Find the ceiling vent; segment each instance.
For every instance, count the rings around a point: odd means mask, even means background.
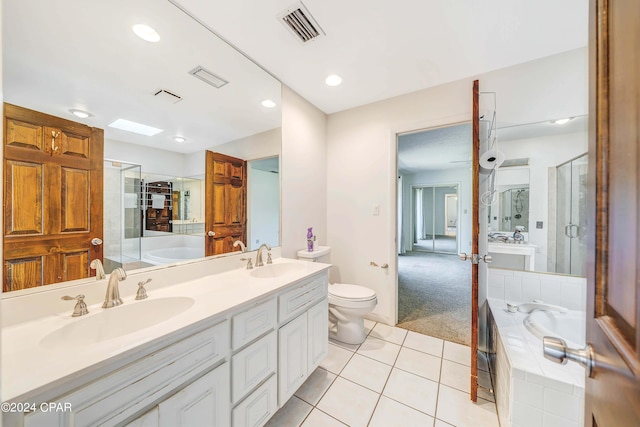
[[[325,34],[321,27],[319,25],[302,2],[298,2],[276,16],[296,37],[300,41],[304,44],[315,39],[320,36]]]
[[[215,87],[216,88],[220,88],[225,85],[229,83],[229,82],[200,66],[199,66],[189,71],[189,75],[190,74],[207,83]]]
[[[508,167],[523,166],[527,166],[529,163],[529,158],[520,158],[518,159],[506,159],[500,166],[501,168]]]
[[[182,99],[182,97],[174,93],[164,89],[159,89],[154,95],[156,98],[164,102],[170,103],[174,104],[180,102]]]

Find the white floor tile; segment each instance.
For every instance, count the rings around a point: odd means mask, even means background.
[[[422,377],[394,368],[391,373],[384,390],[383,395],[432,416],[435,415],[437,397],[438,395],[438,383]]]
[[[468,366],[470,366],[471,354],[470,347],[455,343],[447,341],[445,341],[444,344],[443,358],[449,360]]]
[[[330,343],[350,351],[354,352],[359,348],[360,344],[351,344],[343,343],[339,341],[333,339],[329,339]]]
[[[434,427],[456,427],[449,424],[444,422],[444,421],[437,419],[435,421]]]
[[[317,409],[313,409],[313,410],[302,425],[302,427],[344,427],[346,425]]]
[[[367,319],[363,319],[365,331],[366,334],[368,335],[375,326],[377,322]]]
[[[366,427],[377,403],[379,395],[372,391],[359,385],[345,379],[339,377],[334,382],[316,407],[351,427]]]
[[[470,367],[444,359],[442,363],[442,368],[440,382],[441,383],[457,389],[461,391],[469,393],[470,391],[470,377],[471,373]]]
[[[390,372],[391,372],[392,366],[383,363],[356,353],[342,371],[340,376],[356,383],[378,393],[381,393],[385,385]]]
[[[390,365],[394,364],[400,350],[400,346],[386,341],[371,337],[368,337],[361,345],[356,354],[360,354]]]
[[[429,379],[438,382],[440,377],[440,371],[442,358],[432,355],[408,348],[402,347],[395,364],[395,367]]]
[[[324,369],[335,374],[339,374],[341,370],[342,370],[354,353],[350,351],[337,346],[329,342],[328,349],[328,354],[324,361],[319,365]]]
[[[441,339],[421,334],[411,331],[409,331],[403,345],[409,348],[437,356],[442,358],[443,347],[444,341]]]
[[[457,427],[499,427],[499,424],[495,404],[481,399],[477,403],[471,402],[469,394],[441,384],[438,399],[436,417]]]
[[[308,403],[315,406],[336,378],[336,375],[321,368],[317,368],[309,377],[305,382],[295,393],[296,396]]]
[[[368,427],[412,427],[416,426],[425,427],[432,427],[434,420],[432,417],[402,404],[386,397],[382,396],[379,401]]]
[[[277,411],[271,419],[267,422],[266,427],[297,427],[301,425],[306,417],[312,411],[313,406],[294,396],[289,399],[285,405]]]
[[[408,331],[404,329],[387,325],[378,322],[368,336],[372,337],[377,338],[394,343],[395,344],[402,345],[406,336]]]

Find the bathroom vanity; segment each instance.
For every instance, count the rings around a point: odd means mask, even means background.
[[[537,246],[529,243],[510,243],[488,242],[488,253],[522,256],[524,257],[524,270],[533,271],[535,267],[535,255]]]
[[[136,271],[119,285],[124,305],[102,310],[106,279],[3,300],[2,363],[2,396],[15,410],[3,414],[4,425],[45,426],[83,426],[106,425],[149,426],[261,426],[288,400],[326,356],[328,348],[327,303],[328,265],[278,258],[276,249],[273,263],[247,271],[244,267],[247,253],[186,263],[165,269]],[[73,301],[60,301],[61,295],[83,293],[90,310],[88,315],[72,318]],[[147,286],[148,299],[136,301],[137,282],[152,279]],[[33,310],[29,317],[21,310]]]

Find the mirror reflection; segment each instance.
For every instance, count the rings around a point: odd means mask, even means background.
[[[61,247],[42,219],[31,219],[26,230],[4,230],[5,243],[16,237],[47,250],[28,254],[28,260],[5,252],[4,292],[77,279],[96,273],[89,268],[90,260],[102,259],[107,273],[118,266],[133,269],[205,256],[207,202],[205,188],[205,150],[229,152],[244,161],[272,157],[277,161],[280,149],[280,83],[169,1],[140,0],[134,4],[122,0],[106,3],[72,0],[44,2],[10,0],[3,2],[3,89],[5,101],[53,120],[43,125],[23,116],[13,121],[34,134],[34,143],[26,142],[22,130],[6,146],[4,164],[25,171],[50,168],[65,171],[91,151],[91,188],[103,187],[101,213],[70,205],[77,197],[62,198],[62,206],[77,213],[77,218],[63,217],[62,221],[76,221],[66,232],[85,236],[73,250]],[[266,218],[253,233],[253,240],[279,245],[279,212],[245,198],[246,230],[252,230],[251,222],[264,217],[252,214],[252,206],[270,214]],[[156,42],[141,40],[131,29],[139,20],[155,28],[161,39]],[[98,165],[93,161],[96,131],[104,145]],[[38,157],[34,150],[43,151],[43,163],[31,162],[28,169],[21,162]],[[5,184],[4,201],[21,199]],[[85,182],[82,173],[68,175],[76,187]],[[265,194],[279,198],[279,182],[277,169],[273,179],[278,187]],[[74,123],[85,125],[86,134],[80,142]],[[23,188],[38,187],[28,173]],[[263,107],[264,100],[272,100],[275,107]],[[249,231],[243,237],[252,248]],[[279,199],[268,201],[279,209]],[[102,223],[99,231],[88,225]],[[16,217],[30,212],[10,212]],[[28,195],[37,204],[39,195]],[[115,128],[116,121],[127,126]],[[97,21],[87,16],[101,16]]]
[[[505,161],[496,171],[496,191],[489,210],[489,251],[493,258],[492,267],[497,267],[584,276],[586,269],[586,225],[587,133],[587,116],[578,116],[561,124],[556,121],[550,121],[498,128],[499,148],[505,155]]]

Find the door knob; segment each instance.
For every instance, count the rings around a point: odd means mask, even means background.
[[[470,257],[470,256],[465,253],[460,253],[459,255],[459,259],[462,261],[466,261],[471,258]]]
[[[210,237],[211,237],[215,236],[215,232],[211,231],[208,231],[207,235]]]
[[[104,242],[99,238],[94,238],[91,240],[91,244],[95,246],[98,246],[102,244]]]
[[[492,256],[490,255],[486,255],[482,257],[482,260],[486,263],[491,263],[492,261]]]
[[[545,336],[543,339],[543,350],[545,358],[559,364],[566,364],[568,360],[576,362],[585,367],[587,375],[593,377],[594,357],[593,347],[588,343],[583,349],[576,349],[568,348],[564,340],[556,337]]]

